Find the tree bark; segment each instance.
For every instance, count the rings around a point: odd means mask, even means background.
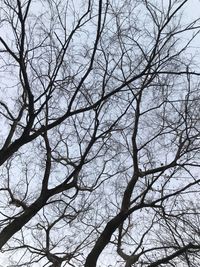
[[[48,198],[48,196],[41,195],[38,199],[25,210],[23,214],[16,218],[8,225],[1,231],[0,236],[0,249],[6,244],[8,240],[24,226],[31,218],[35,216],[40,209],[44,206]]]
[[[113,218],[110,222],[108,222],[104,230],[98,239],[95,245],[92,250],[87,257],[84,267],[96,267],[97,261],[99,256],[109,242],[111,238],[112,235],[115,231],[126,218],[127,216],[127,214],[121,212]]]

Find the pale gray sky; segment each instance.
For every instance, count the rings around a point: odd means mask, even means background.
[[[189,0],[187,4],[184,9],[184,15],[183,19],[186,21],[188,21],[200,18],[200,1],[198,0]],[[198,51],[199,48],[199,55],[200,53],[200,48],[197,47],[200,47],[200,34],[199,37],[197,37],[193,43],[195,51]],[[4,257],[1,254],[0,265],[3,266],[8,266],[7,264],[7,260],[2,258]],[[38,267],[40,265],[38,265],[34,267]]]

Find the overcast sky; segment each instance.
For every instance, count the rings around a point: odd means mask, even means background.
[[[184,15],[183,19],[187,21],[188,23],[188,21],[200,18],[200,0],[189,0],[187,4],[184,9]],[[200,34],[199,37],[196,38],[193,44],[196,50],[200,47]],[[1,254],[0,264],[1,266],[5,266],[5,267],[7,266],[6,262],[7,264],[6,260],[3,260],[3,256]],[[199,55],[200,53],[200,48],[199,50]]]

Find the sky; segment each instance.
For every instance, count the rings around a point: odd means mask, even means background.
[[[190,20],[191,18],[192,20],[195,19],[200,18],[200,1],[198,0],[189,0],[186,6],[184,11],[184,15],[183,19],[186,21]],[[195,51],[200,45],[200,34],[199,37],[195,39],[195,41],[193,43]],[[6,259],[1,258],[0,261],[0,265],[4,266],[8,266],[5,264],[7,264]],[[200,49],[199,52],[200,54]]]

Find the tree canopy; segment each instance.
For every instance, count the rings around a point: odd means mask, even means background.
[[[200,160],[200,85],[199,50],[195,41],[199,35],[200,25],[200,18],[186,18],[186,13],[190,0],[139,0],[135,1],[99,0],[76,1],[70,0],[2,0],[0,14],[0,123],[1,127],[0,138],[0,242],[2,265],[5,258],[6,266],[91,267],[99,266],[132,267],[181,266],[197,267],[200,263],[200,178],[199,174]]]

